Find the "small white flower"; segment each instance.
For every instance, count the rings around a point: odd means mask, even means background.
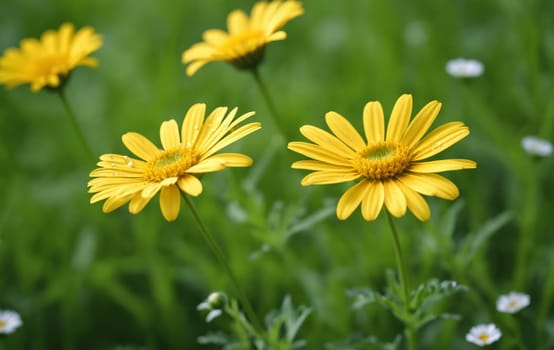
[[[539,138],[535,136],[527,136],[522,139],[521,144],[524,150],[528,153],[532,155],[540,156],[544,157],[548,156],[552,154],[553,148],[552,143],[546,140]]]
[[[477,77],[483,74],[484,66],[482,62],[472,59],[459,58],[448,61],[446,65],[446,70],[448,74],[454,77],[459,78],[470,78]]]
[[[23,324],[19,314],[14,311],[7,311],[9,310],[1,311],[0,309],[0,334],[8,334],[12,333],[19,327]]]
[[[473,343],[477,345],[482,346],[490,344],[496,341],[500,338],[502,334],[500,330],[493,324],[483,324],[472,327],[466,336],[466,341]]]
[[[206,318],[206,322],[210,322],[214,319],[218,317],[223,313],[222,309],[224,309],[227,303],[227,298],[225,294],[221,292],[212,292],[207,298],[206,300],[201,303],[197,306],[197,310],[202,311],[208,311]]]
[[[530,304],[530,296],[526,294],[522,293],[515,292],[511,292],[508,294],[500,296],[497,301],[497,310],[500,312],[511,313],[515,313],[524,308]]]

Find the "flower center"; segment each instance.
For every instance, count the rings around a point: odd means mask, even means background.
[[[145,171],[143,175],[146,180],[154,182],[160,182],[167,178],[183,176],[189,168],[197,163],[200,157],[193,149],[180,146],[173,149],[167,150],[160,152],[158,156],[148,161]]]
[[[363,176],[372,181],[378,180],[382,180],[394,177],[402,172],[410,165],[411,159],[410,150],[403,145],[396,142],[386,141],[370,145],[358,152],[352,160],[353,167]]]
[[[256,67],[263,58],[265,46],[266,46],[266,36],[262,30],[252,30],[230,36],[228,40],[219,48],[224,60],[232,64],[240,69],[250,69]]]
[[[3,329],[6,325],[7,324],[6,321],[2,320],[0,320],[0,329]]]
[[[489,339],[489,335],[485,333],[481,333],[480,335],[479,333],[478,339],[484,342],[487,342]]]
[[[509,302],[508,305],[509,308],[514,309],[518,307],[518,302],[515,300],[513,300]]]

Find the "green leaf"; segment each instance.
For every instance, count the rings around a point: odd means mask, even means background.
[[[483,247],[486,242],[497,232],[513,218],[513,216],[511,212],[506,211],[489,220],[480,228],[477,231],[466,236],[455,258],[457,263],[460,268],[464,268],[468,266],[472,259],[479,249]]]
[[[427,308],[438,301],[445,297],[461,291],[467,291],[468,288],[463,285],[459,284],[455,281],[438,281],[437,279],[433,279],[418,286],[418,287],[412,294],[410,304],[410,310],[418,310],[422,308]]]

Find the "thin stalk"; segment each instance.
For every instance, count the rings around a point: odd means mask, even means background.
[[[79,125],[72,109],[66,96],[64,88],[58,88],[57,91],[65,110],[68,117],[69,121],[88,155],[94,164],[96,162],[96,158],[94,154],[89,146]]]
[[[248,298],[240,286],[231,268],[225,255],[217,242],[205,226],[191,200],[187,195],[183,194],[183,197],[202,233],[203,237],[209,246],[216,258],[227,274],[235,288],[241,302],[247,315],[253,323],[259,334],[263,334],[263,328],[255,313],[253,308]]]
[[[408,281],[407,280],[405,263],[402,254],[400,242],[396,228],[393,221],[392,216],[387,210],[386,212],[388,221],[391,231],[393,237],[396,261],[397,263],[398,272],[401,288],[403,292],[403,298],[404,310],[407,315],[411,315],[410,304]],[[406,336],[409,350],[415,350],[415,330],[413,326],[413,322],[411,320],[404,325],[407,327],[406,332]]]
[[[543,348],[544,344],[545,332],[546,327],[545,325],[552,305],[554,294],[554,269],[549,269],[548,275],[546,281],[541,298],[536,324],[536,348],[539,349]],[[548,266],[552,266],[549,263]]]
[[[255,81],[273,118],[273,122],[275,126],[281,135],[285,136],[284,130],[281,127],[280,121],[282,121],[270,95],[266,86],[262,79],[258,69],[255,68],[251,70]]]
[[[529,275],[529,256],[534,244],[536,241],[536,231],[537,216],[540,210],[538,206],[539,200],[539,180],[537,174],[537,169],[535,165],[532,169],[528,169],[526,173],[522,175],[523,186],[525,189],[526,196],[525,201],[519,217],[521,228],[517,249],[515,262],[514,283],[516,289],[523,290]]]

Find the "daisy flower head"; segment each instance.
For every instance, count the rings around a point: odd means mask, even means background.
[[[535,136],[525,136],[521,141],[522,148],[529,154],[535,156],[542,157],[546,157],[551,155],[553,151],[552,143],[546,140],[539,138]]]
[[[4,310],[6,311],[0,311],[0,334],[8,334],[12,333],[19,327],[23,324],[19,314],[14,311]]]
[[[477,345],[482,346],[488,345],[495,342],[499,340],[502,335],[501,331],[493,324],[483,324],[472,327],[466,335],[466,341],[470,342]]]
[[[484,71],[484,67],[483,63],[479,61],[474,59],[457,58],[451,60],[447,62],[446,66],[446,70],[448,74],[456,78],[473,78],[478,77],[482,75]]]
[[[507,294],[500,296],[497,301],[497,310],[500,312],[511,313],[515,313],[526,307],[530,304],[530,297],[528,294],[515,292],[511,292]]]
[[[393,110],[385,133],[385,120],[381,104],[376,101],[367,102],[363,111],[365,141],[347,119],[333,111],[326,113],[325,120],[332,133],[307,124],[300,128],[300,132],[313,143],[303,142],[289,142],[288,149],[313,159],[296,161],[292,164],[292,168],[314,171],[306,176],[301,181],[302,186],[330,184],[357,181],[356,185],[347,190],[339,199],[336,211],[337,217],[341,220],[347,219],[360,204],[363,218],[368,221],[376,220],[383,206],[395,217],[402,217],[408,208],[419,220],[424,221],[430,218],[430,208],[420,194],[452,200],[459,196],[459,190],[453,182],[436,173],[455,170],[475,168],[476,162],[464,159],[451,159],[423,161],[445,150],[468,135],[470,130],[461,122],[449,122],[437,128],[423,137],[439,113],[441,105],[438,101],[432,101],[425,105],[410,123],[410,118],[412,111],[412,95],[406,94],[398,98]]]
[[[72,23],[63,23],[58,30],[49,30],[43,33],[40,39],[28,38],[21,41],[20,48],[7,48],[0,60],[0,83],[12,88],[24,84],[30,84],[31,91],[36,92],[46,87],[55,89],[61,87],[75,68],[79,66],[97,67],[98,61],[88,55],[100,48],[102,44],[101,36],[95,33],[94,29],[90,27],[84,27],[76,31]]]
[[[208,311],[206,318],[206,322],[210,322],[214,319],[222,315],[223,311],[227,304],[227,297],[224,293],[218,292],[212,292],[207,298],[207,299],[197,306],[197,310],[202,311]]]
[[[205,173],[220,171],[226,167],[246,167],[252,164],[252,158],[239,153],[217,153],[217,152],[260,128],[260,123],[254,122],[240,126],[239,124],[252,116],[255,112],[249,112],[236,118],[237,107],[228,112],[228,107],[217,107],[205,119],[206,109],[205,104],[195,104],[187,111],[180,129],[175,119],[163,122],[160,129],[161,149],[139,133],[129,132],[122,136],[123,143],[137,158],[116,154],[105,154],[100,157],[99,167],[89,174],[93,178],[88,184],[90,193],[95,193],[89,202],[93,203],[104,200],[103,212],[110,212],[129,202],[129,211],[133,214],[138,214],[156,194],[160,191],[160,206],[162,214],[167,221],[173,221],[177,218],[180,207],[180,191],[196,197],[204,190],[198,176]]]
[[[203,37],[204,41],[195,44],[182,54],[182,62],[188,65],[186,72],[190,77],[208,62],[221,61],[229,63],[240,69],[254,69],[262,61],[266,45],[271,42],[286,39],[286,32],[280,30],[286,23],[294,18],[303,14],[302,4],[298,1],[292,0],[275,0],[270,2],[261,1],[254,4],[249,18],[242,10],[234,10],[227,17],[228,32],[217,29],[211,29],[204,32]]]

